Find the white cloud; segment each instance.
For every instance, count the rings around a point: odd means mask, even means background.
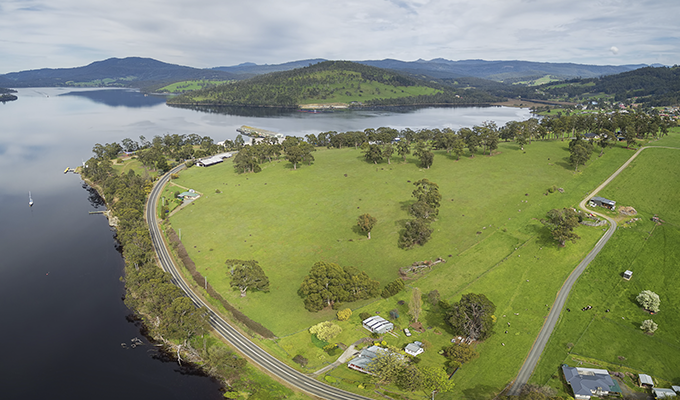
[[[519,0],[350,0],[342,2],[323,0],[259,0],[247,2],[239,0],[122,0],[112,3],[84,0],[5,0],[0,5],[0,46],[3,55],[0,59],[0,73],[47,67],[73,67],[110,57],[145,56],[167,62],[200,67],[238,64],[243,62],[276,63],[309,58],[345,59],[350,60],[393,58],[405,60],[441,58],[454,59],[521,60],[599,64],[618,63],[654,63],[677,64],[680,57],[680,29],[675,21],[680,5],[676,0],[572,0],[523,1]],[[626,52],[617,52],[611,43],[625,43]]]

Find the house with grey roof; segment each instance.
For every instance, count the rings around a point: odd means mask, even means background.
[[[582,368],[578,368],[570,367],[566,365],[562,365],[562,369],[565,379],[571,387],[574,394],[575,399],[584,400],[590,399],[593,396],[602,397],[612,395],[621,395],[621,389],[616,381],[612,379],[607,370],[602,369]]]
[[[394,324],[379,316],[372,316],[362,321],[362,326],[366,329],[373,333],[382,334],[386,333],[394,329]]]
[[[393,354],[398,357],[404,362],[405,357],[401,354],[393,353],[388,349],[373,345],[369,347],[362,350],[358,356],[350,360],[347,365],[350,368],[366,374],[371,374],[369,367],[370,363],[377,357],[382,354]]]
[[[413,343],[409,343],[405,348],[405,352],[410,355],[415,356],[416,356],[424,352],[424,350],[421,342],[415,342]]]

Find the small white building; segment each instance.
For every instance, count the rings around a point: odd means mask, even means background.
[[[386,333],[394,329],[394,324],[379,316],[373,316],[366,319],[362,322],[362,326],[366,329],[373,333],[382,334]]]
[[[421,342],[415,342],[413,343],[409,343],[405,348],[405,352],[410,355],[414,356],[418,356],[420,354],[424,352],[424,350]]]
[[[629,270],[626,270],[623,275],[623,278],[626,280],[630,280],[632,277],[633,272]]]

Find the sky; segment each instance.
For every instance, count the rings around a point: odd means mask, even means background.
[[[201,68],[236,65],[246,62],[273,64],[315,58],[358,61],[390,58],[406,61],[440,58],[451,60],[479,59],[490,60],[518,60],[544,62],[567,62],[602,65],[647,64],[680,65],[680,1],[676,0],[360,0],[115,0],[0,0],[0,74],[32,69],[77,67],[113,57],[150,57],[164,62]]]

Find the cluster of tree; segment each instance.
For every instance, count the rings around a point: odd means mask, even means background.
[[[209,333],[208,313],[202,308],[196,308],[192,301],[176,286],[172,282],[172,276],[158,268],[148,228],[144,219],[144,208],[147,195],[153,183],[147,178],[140,177],[132,171],[120,175],[114,174],[109,158],[95,156],[87,161],[82,173],[83,177],[97,187],[106,200],[109,208],[119,220],[116,237],[121,246],[125,264],[125,304],[141,318],[152,335],[162,337],[189,346],[189,339]],[[211,374],[217,373],[227,382],[231,384],[241,380],[246,362],[224,346],[208,346],[196,350],[205,361],[206,371]]]
[[[123,139],[120,144],[116,142],[103,144],[96,143],[92,150],[97,160],[112,160],[117,158],[124,152],[134,155],[146,168],[155,169],[162,173],[169,170],[171,166],[168,160],[174,160],[178,162],[211,155],[227,150],[224,146],[216,145],[211,137],[194,134],[168,134],[161,136],[156,135],[150,142],[143,135],[139,137],[139,142],[129,138]],[[234,143],[230,141],[229,146],[235,147]]]
[[[337,264],[320,261],[313,265],[309,274],[304,279],[297,293],[304,299],[305,308],[310,311],[315,312],[328,306],[338,309],[343,302],[348,302],[376,297],[379,293],[379,282],[370,278],[366,273],[353,267],[341,267]]]
[[[228,275],[229,274],[231,278],[231,287],[241,292],[241,297],[245,297],[248,289],[261,291],[265,292],[269,292],[269,280],[258,262],[254,260],[246,260],[228,259],[225,264],[229,267]]]
[[[483,340],[489,337],[493,332],[493,328],[496,318],[494,314],[496,307],[484,294],[479,294],[469,293],[462,296],[460,301],[449,306],[444,303],[445,320],[456,334],[471,338],[474,340]]]
[[[646,67],[614,75],[609,75],[598,78],[584,79],[573,79],[556,85],[552,84],[541,85],[535,89],[545,93],[549,96],[554,98],[567,96],[571,98],[589,93],[591,94],[602,93],[614,96],[615,100],[621,102],[632,99],[639,103],[646,103],[653,106],[673,105],[680,102],[680,67],[676,66],[670,67]]]
[[[388,347],[374,358],[368,366],[368,369],[371,373],[371,378],[375,383],[382,384],[389,384],[393,383],[402,390],[413,392],[422,390],[428,396],[435,392],[448,392],[453,389],[454,383],[448,379],[448,375],[443,368],[419,366],[414,364],[415,360],[410,361],[395,348]]]
[[[433,230],[430,226],[430,222],[436,220],[442,197],[439,192],[437,184],[426,179],[422,179],[415,182],[416,188],[411,195],[416,198],[416,202],[410,206],[410,213],[416,218],[406,222],[404,230],[401,232],[399,240],[399,247],[404,248],[412,248],[415,244],[423,246],[429,239]]]
[[[375,83],[387,86],[391,92],[384,97],[364,102],[369,105],[459,104],[486,103],[499,100],[481,92],[472,91],[461,96],[450,86],[410,77],[396,72],[347,61],[326,61],[302,68],[260,75],[247,80],[235,82],[189,93],[169,99],[168,104],[195,104],[242,106],[271,106],[287,108],[295,107],[305,102],[318,102],[338,96],[361,101],[364,87]],[[428,89],[429,95],[411,96],[403,92],[402,87],[416,87]],[[381,95],[373,89],[372,96]]]
[[[238,135],[232,146],[239,151],[234,158],[233,163],[235,170],[240,173],[254,172],[256,173],[261,171],[260,163],[270,162],[278,158],[283,152],[284,158],[293,164],[293,168],[297,169],[298,164],[303,163],[310,165],[314,161],[314,157],[311,153],[315,151],[314,146],[296,137],[288,136],[280,145],[275,138],[267,138],[253,145],[244,145],[241,135]],[[231,145],[231,143],[226,143],[226,145]]]
[[[386,285],[382,290],[381,295],[384,299],[395,295],[403,290],[405,286],[404,282],[401,278],[397,278]]]
[[[563,248],[568,240],[574,243],[580,238],[573,230],[578,226],[580,221],[578,212],[572,208],[564,208],[561,210],[557,209],[553,209],[548,212],[546,218],[541,220],[541,221],[550,231],[554,239],[560,243]]]

